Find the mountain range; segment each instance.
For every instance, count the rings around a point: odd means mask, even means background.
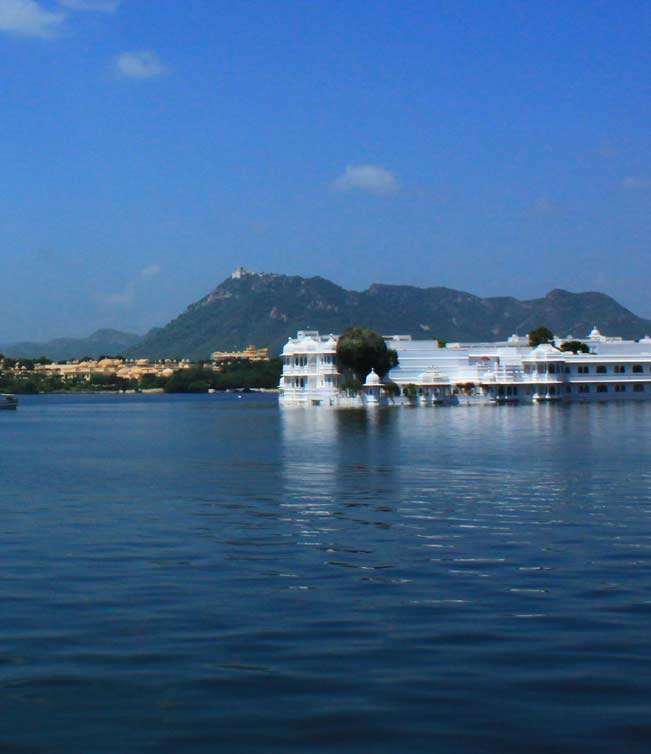
[[[510,297],[482,297],[443,287],[420,288],[412,286],[374,284],[362,292],[347,290],[323,278],[247,272],[240,269],[166,325],[141,336],[102,329],[87,339],[60,339],[46,343],[24,343],[0,346],[0,350],[11,356],[36,357],[43,355],[58,359],[121,353],[135,357],[205,359],[215,350],[238,350],[250,344],[269,347],[273,354],[279,353],[287,339],[301,329],[315,329],[325,333],[338,333],[350,325],[368,326],[384,334],[409,334],[417,338],[438,338],[448,341],[486,341],[504,339],[514,333],[523,334],[544,324],[557,334],[584,337],[595,324],[606,334],[637,338],[651,332],[651,320],[640,318],[605,294],[596,292],[572,293],[558,288],[539,299],[521,300]]]
[[[0,345],[0,352],[14,358],[38,358],[44,355],[53,360],[63,360],[78,359],[87,356],[94,358],[103,355],[115,355],[124,353],[137,344],[143,336],[111,329],[101,329],[86,338],[59,338],[45,342],[22,342]]]
[[[542,298],[524,301],[509,297],[483,298],[464,292],[442,287],[425,288],[375,284],[361,292],[346,290],[324,278],[252,273],[239,270],[164,327],[148,333],[131,351],[134,355],[158,358],[177,355],[192,358],[206,357],[212,350],[233,350],[252,344],[270,347],[272,353],[279,353],[287,339],[301,329],[315,329],[325,333],[339,333],[349,325],[368,326],[384,334],[408,334],[422,338],[440,338],[447,341],[502,340],[514,333],[524,334],[543,324],[558,334],[585,337],[596,323],[604,333],[634,338],[651,331],[651,321],[638,317],[605,294],[596,292],[578,293],[555,289]]]

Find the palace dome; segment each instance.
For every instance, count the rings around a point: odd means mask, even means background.
[[[364,387],[373,387],[381,385],[381,380],[378,374],[377,374],[373,368],[368,375],[364,384]]]

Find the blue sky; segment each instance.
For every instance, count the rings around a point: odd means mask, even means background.
[[[639,314],[651,317],[648,289],[651,246],[651,5],[647,2],[518,2],[299,0],[0,0],[0,249],[4,263],[0,341],[82,335],[107,326],[139,332],[166,322],[241,265],[253,270],[324,276],[348,288],[363,289],[373,282],[450,286],[482,295],[541,296],[553,287],[606,291]]]

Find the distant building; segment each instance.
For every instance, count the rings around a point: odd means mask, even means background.
[[[249,345],[246,349],[242,351],[226,352],[216,351],[211,354],[211,358],[215,366],[238,360],[247,360],[256,362],[261,361],[268,361],[270,357],[269,348],[258,348],[254,345]]]
[[[187,361],[175,361],[169,360],[153,363],[146,359],[131,360],[113,359],[103,359],[98,361],[94,360],[86,361],[71,361],[61,364],[36,365],[35,371],[46,376],[57,376],[65,380],[83,380],[90,381],[93,376],[116,376],[128,379],[138,379],[145,375],[153,375],[163,377],[169,377],[177,370],[190,368],[191,364]]]

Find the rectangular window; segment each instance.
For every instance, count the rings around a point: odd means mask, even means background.
[[[604,384],[601,384],[597,385],[597,392],[600,393],[607,393],[608,391],[608,385]]]
[[[624,384],[616,384],[615,387],[615,392],[625,392],[626,390],[626,385]]]
[[[634,392],[644,392],[645,388],[645,384],[635,383],[633,387]]]
[[[586,384],[580,384],[579,387],[579,392],[582,393],[589,393],[590,391],[590,385]]]
[[[641,365],[634,365],[632,369],[633,373],[643,373],[643,366]]]
[[[624,365],[615,365],[614,370],[615,374],[622,374],[626,372],[626,369]]]
[[[602,365],[598,365],[596,369],[596,372],[599,374],[605,374],[607,373],[607,369],[606,366]]]
[[[578,368],[578,373],[581,374],[588,374],[590,370],[589,366],[583,365],[579,365]]]

